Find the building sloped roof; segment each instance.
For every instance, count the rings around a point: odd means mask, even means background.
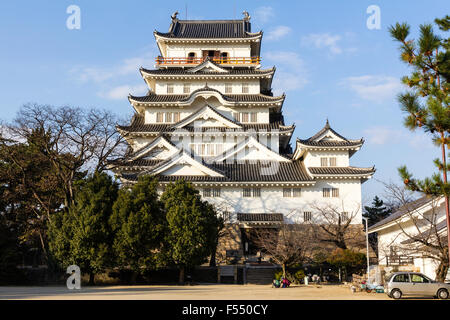
[[[269,75],[275,71],[275,67],[269,69],[242,68],[227,68],[228,72],[226,73],[221,72],[217,71],[205,71],[201,70],[196,72],[189,72],[187,68],[173,68],[155,69],[151,69],[153,70],[142,68],[140,69],[142,73],[158,76],[159,75],[187,75],[191,76],[202,75],[216,75],[220,76],[225,75]]]
[[[394,212],[384,219],[375,224],[370,227],[369,226],[369,231],[377,228],[384,225],[396,220],[406,214],[411,213],[415,210],[436,199],[437,198],[430,197],[425,195],[415,200],[404,205],[399,208]]]
[[[181,179],[194,182],[313,182],[314,180],[307,173],[304,166],[301,161],[285,162],[263,161],[258,161],[250,162],[246,161],[235,163],[214,163],[208,164],[208,167],[224,174],[224,177],[200,176],[172,176],[158,175],[157,178],[161,181],[175,181]],[[137,180],[139,174],[135,173],[131,174],[121,174],[126,179],[132,181]],[[145,172],[140,173],[145,175]],[[164,160],[159,163],[162,164]]]
[[[300,139],[297,139],[298,142],[302,144],[307,146],[318,147],[347,147],[356,146],[360,145],[364,143],[364,139],[351,140],[353,139],[348,139],[344,137],[338,133],[333,129],[331,127],[327,119],[325,126],[313,136],[309,138],[304,140]],[[332,140],[323,140],[317,141],[317,139],[323,135],[326,131],[331,131],[334,135],[343,140],[340,141]]]
[[[223,94],[218,90],[205,86],[206,87],[195,90],[189,95],[171,94],[157,94],[150,92],[145,96],[138,97],[130,95],[128,99],[138,102],[147,102],[151,103],[158,102],[165,103],[170,102],[174,103],[179,102],[184,102],[188,101],[191,97],[200,92],[215,92],[220,94],[222,98],[226,101],[233,102],[268,102],[275,101],[284,100],[285,95],[275,97],[262,94]]]
[[[241,20],[183,20],[173,19],[169,32],[165,33],[155,31],[155,34],[163,37],[172,38],[186,38],[190,39],[197,38],[248,38],[259,34],[251,33],[251,23],[243,19]]]
[[[353,175],[372,174],[376,171],[374,167],[368,168],[363,168],[348,166],[350,167],[308,167],[309,171],[313,174],[322,175]]]
[[[171,132],[175,131],[174,124],[145,124],[144,120],[144,116],[139,114],[135,114],[131,123],[129,126],[118,125],[117,128],[122,131],[131,132],[150,133]],[[214,131],[212,130],[223,132],[232,130],[235,131],[243,130],[243,131],[251,129],[256,130],[266,130],[293,131],[294,126],[285,126],[282,120],[278,121],[274,121],[270,123],[266,124],[240,124],[242,127],[242,129],[234,129],[222,127],[206,127],[202,128],[202,131]],[[183,128],[185,130],[192,131],[200,129],[188,126]]]

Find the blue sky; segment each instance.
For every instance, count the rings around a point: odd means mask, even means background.
[[[362,0],[346,1],[162,1],[136,0],[123,1],[53,0],[30,1],[16,0],[0,2],[0,38],[2,42],[0,53],[0,76],[1,96],[0,119],[10,122],[21,105],[30,102],[46,104],[106,108],[126,117],[132,115],[132,109],[127,100],[128,93],[144,94],[145,87],[138,71],[140,65],[152,69],[157,52],[152,30],[167,31],[172,13],[178,9],[181,20],[186,18],[186,5],[188,19],[224,19],[241,18],[243,9],[250,13],[253,31],[263,30],[262,67],[276,66],[274,89],[276,93],[287,92],[284,109],[286,123],[296,123],[295,137],[307,138],[323,127],[327,116],[332,127],[348,138],[365,138],[366,142],[362,149],[352,157],[351,164],[357,166],[377,166],[375,177],[363,185],[363,201],[368,204],[375,194],[383,195],[383,185],[376,180],[399,182],[397,167],[405,163],[419,177],[430,175],[434,170],[431,160],[439,156],[439,151],[425,134],[410,132],[402,127],[403,117],[395,97],[402,89],[399,79],[409,71],[400,61],[396,43],[391,40],[387,30],[392,23],[407,21],[412,25],[413,36],[417,35],[418,26],[450,13],[450,2],[442,0],[418,1],[366,1]],[[81,30],[70,30],[66,27],[67,7],[74,4],[81,8]],[[379,5],[381,12],[381,30],[369,30],[365,24],[369,15],[365,12],[369,5]]]

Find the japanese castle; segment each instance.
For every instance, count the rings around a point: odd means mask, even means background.
[[[168,32],[153,32],[161,55],[157,57],[154,69],[141,68],[140,72],[149,89],[146,96],[128,96],[135,113],[129,125],[116,127],[129,143],[129,150],[125,156],[112,162],[112,169],[125,186],[134,183],[140,175],[152,175],[158,177],[161,191],[166,184],[182,178],[189,181],[199,190],[201,195],[227,217],[228,238],[222,242],[223,254],[233,252],[238,256],[249,255],[254,251],[251,241],[251,230],[255,228],[274,228],[281,222],[298,223],[313,221],[317,218],[312,204],[331,204],[341,207],[342,213],[358,212],[350,222],[361,226],[361,185],[375,173],[374,167],[364,168],[350,166],[350,158],[364,143],[363,139],[347,139],[331,128],[328,119],[320,130],[309,138],[292,140],[294,124],[286,124],[282,111],[285,95],[274,96],[271,87],[276,68],[263,69],[260,55],[263,32],[251,32],[250,16],[246,11],[242,20],[179,20],[176,13],[172,15]]]

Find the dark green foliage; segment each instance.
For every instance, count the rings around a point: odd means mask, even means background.
[[[140,178],[138,182],[130,189],[124,188],[120,190],[118,199],[114,205],[113,212],[110,222],[112,229],[115,234],[114,242],[113,246],[116,257],[116,264],[121,268],[130,268],[135,274],[142,273],[149,269],[153,269],[163,265],[164,261],[162,255],[164,235],[167,231],[165,216],[161,204],[158,200],[157,187],[157,180],[149,176],[145,176]]]
[[[392,209],[385,206],[383,200],[382,200],[377,196],[375,196],[372,202],[372,206],[364,206],[364,210],[363,217],[369,218],[368,219],[368,225],[369,227],[382,220],[389,216],[392,212]]]
[[[93,283],[93,275],[104,271],[106,267],[110,265],[112,260],[111,249],[113,239],[111,229],[109,225],[109,220],[112,214],[112,210],[113,204],[117,197],[118,189],[118,185],[114,182],[110,176],[105,173],[95,173],[77,186],[79,190],[75,197],[75,204],[66,211],[60,212],[49,225],[49,232],[50,240],[49,245],[52,253],[64,268],[73,264],[80,266],[82,272],[91,274],[90,282]]]
[[[180,180],[173,184],[168,185],[161,197],[165,212],[168,225],[168,233],[166,237],[167,247],[167,257],[170,262],[176,265],[180,268],[180,283],[184,283],[184,270],[204,262],[214,249],[216,245],[218,231],[222,222],[217,216],[213,206],[206,202],[201,200],[199,193],[190,183]]]

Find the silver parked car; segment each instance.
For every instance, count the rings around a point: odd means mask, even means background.
[[[403,296],[429,296],[436,297],[440,299],[445,299],[449,298],[450,284],[435,281],[420,273],[414,272],[396,272],[391,275],[387,283],[386,288],[387,288],[386,292],[388,296],[395,299],[399,299]]]

